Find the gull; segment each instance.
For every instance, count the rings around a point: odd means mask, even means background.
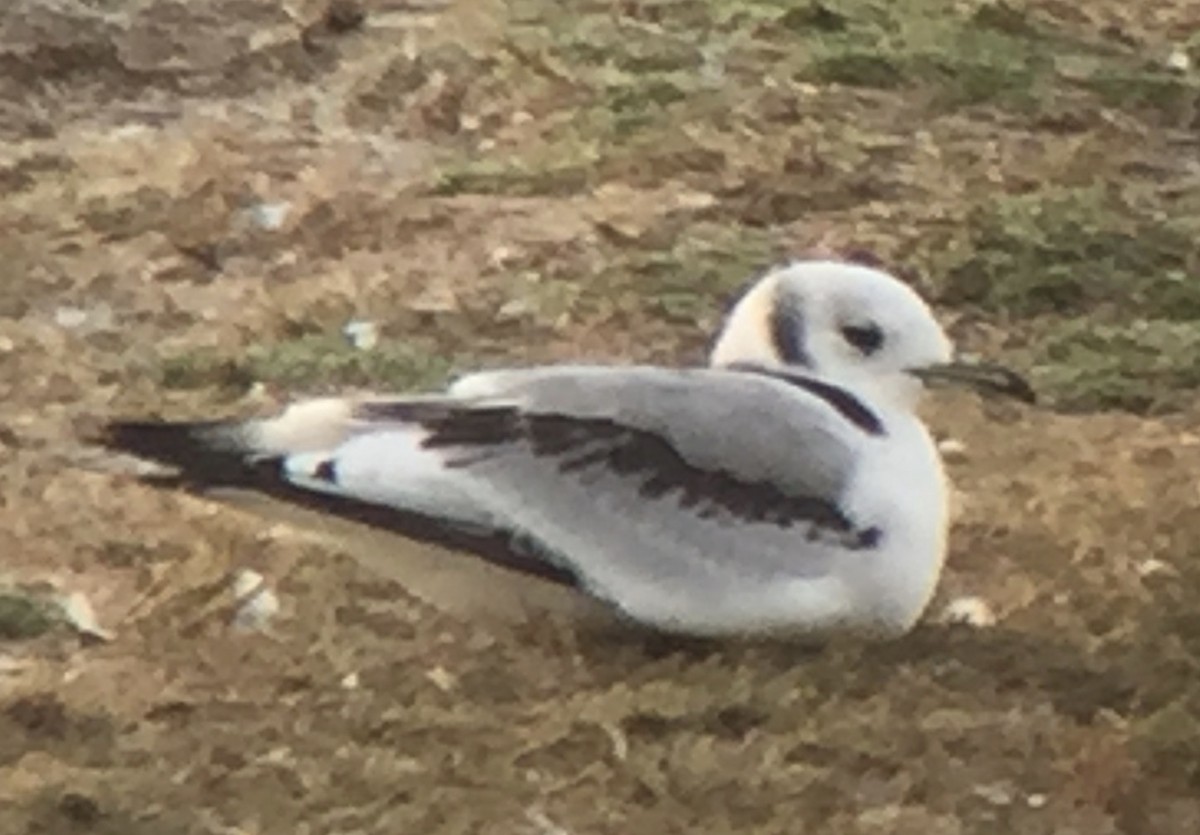
[[[923,389],[935,383],[956,383],[1033,402],[1029,384],[1006,368],[954,361],[951,343],[928,306],[911,287],[880,269],[832,260],[809,260],[773,268],[751,285],[729,310],[705,367],[559,365],[479,371],[462,377],[440,393],[362,395],[301,400],[270,419],[169,422],[146,420],[111,422],[98,434],[100,444],[168,467],[145,478],[189,489],[246,488],[329,514],[407,533],[421,528],[521,570],[570,584],[636,623],[666,632],[702,636],[855,632],[887,637],[903,634],[916,623],[932,596],[947,553],[947,486],[938,451],[916,411]],[[502,557],[486,553],[488,543],[504,545]]]

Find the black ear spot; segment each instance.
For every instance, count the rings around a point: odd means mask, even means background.
[[[875,353],[882,347],[884,340],[884,335],[881,329],[873,323],[862,325],[846,325],[841,328],[841,334],[847,342],[865,356],[869,356]]]
[[[807,366],[811,363],[805,347],[806,333],[806,325],[801,308],[789,299],[777,298],[770,314],[769,323],[771,343],[780,361],[788,365]]]

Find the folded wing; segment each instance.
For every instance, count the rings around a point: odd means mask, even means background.
[[[250,486],[314,506],[328,502],[332,512],[365,507],[386,527],[388,515],[413,516],[507,540],[539,572],[573,579],[638,615],[629,599],[647,599],[664,588],[679,588],[691,596],[718,595],[732,583],[770,583],[780,578],[821,576],[845,553],[876,547],[880,533],[848,516],[840,503],[863,447],[884,431],[877,417],[846,392],[798,375],[743,370],[563,367],[471,374],[443,395],[314,402],[296,405],[275,419],[238,424],[114,424],[106,440],[110,445],[178,466],[191,484],[243,478]]]

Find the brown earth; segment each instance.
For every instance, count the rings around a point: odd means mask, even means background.
[[[232,403],[225,387],[163,391],[159,358],[192,349],[238,349],[360,316],[381,322],[386,338],[415,337],[496,361],[563,358],[666,359],[697,348],[719,305],[709,298],[701,322],[646,321],[636,293],[547,321],[502,309],[521,294],[511,264],[558,273],[622,230],[654,228],[706,201],[682,176],[646,187],[633,178],[565,196],[446,195],[432,186],[432,167],[464,122],[452,73],[405,80],[414,58],[457,44],[485,51],[507,23],[503,4],[372,2],[359,22],[350,3],[223,0],[83,4],[18,0],[0,21],[0,413],[0,579],[84,592],[115,639],[93,643],[62,632],[0,645],[0,831],[40,833],[797,833],[1198,833],[1200,825],[1200,503],[1200,411],[1153,419],[1121,414],[1068,415],[941,398],[929,410],[936,431],[966,445],[948,467],[959,491],[949,567],[927,621],[905,639],[882,645],[793,646],[677,643],[644,635],[598,636],[555,617],[513,621],[436,609],[350,554],[218,505],[68,466],[78,425],[106,416],[148,411],[190,414],[256,409],[255,394]],[[260,570],[284,606],[266,634],[230,628],[230,574],[241,566]],[[977,594],[998,618],[988,629],[938,623],[948,601]],[[1082,28],[1104,28],[1120,3],[1039,6]],[[1187,3],[1148,12],[1137,37],[1166,40],[1189,19]],[[246,210],[266,201],[290,204],[279,229],[257,227]],[[968,120],[960,141],[986,143]],[[811,235],[841,229],[835,214]],[[981,325],[978,343],[1004,341]],[[804,237],[789,226],[780,247]],[[383,93],[404,88],[402,106]]]

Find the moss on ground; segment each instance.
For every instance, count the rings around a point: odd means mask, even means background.
[[[42,596],[34,595],[21,590],[0,588],[0,640],[8,641],[25,640],[38,637],[48,632],[63,621],[60,608]]]
[[[298,390],[377,386],[400,390],[426,388],[445,381],[452,367],[452,359],[408,343],[385,340],[370,349],[355,348],[343,335],[317,333],[251,345],[243,354],[232,354],[211,349],[190,351],[164,359],[160,372],[161,383],[169,389],[190,389],[210,387],[229,390],[242,390],[255,383],[271,384]]]

